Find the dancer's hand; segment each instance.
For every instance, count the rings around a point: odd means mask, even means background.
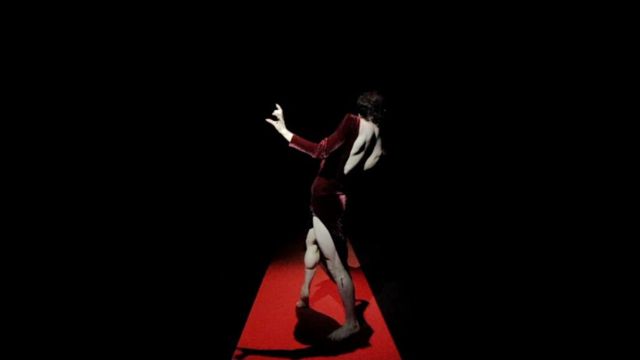
[[[271,115],[277,119],[275,120],[268,118],[264,119],[273,126],[276,130],[289,141],[291,141],[292,133],[287,130],[286,125],[284,120],[283,111],[279,104],[276,103],[276,108]]]
[[[273,112],[272,115],[277,119],[275,120],[268,118],[264,119],[268,122],[272,125],[273,125],[275,129],[281,133],[282,133],[283,130],[286,130],[286,125],[284,120],[283,111],[279,104],[276,103],[276,108]]]

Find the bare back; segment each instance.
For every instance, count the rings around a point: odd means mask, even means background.
[[[344,168],[344,173],[347,174],[357,166],[363,162],[363,169],[368,170],[375,166],[379,159],[382,153],[382,146],[379,134],[379,127],[375,124],[360,117],[358,135],[352,146],[349,157],[346,162]]]

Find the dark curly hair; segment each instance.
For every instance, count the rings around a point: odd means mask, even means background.
[[[384,106],[384,99],[382,95],[376,91],[369,91],[360,95],[357,101],[357,106],[359,114],[377,124],[380,124],[384,115],[385,110],[383,104]]]

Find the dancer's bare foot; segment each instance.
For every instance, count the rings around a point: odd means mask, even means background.
[[[309,307],[309,299],[307,298],[300,298],[296,303],[296,307],[299,308],[305,308]]]
[[[301,290],[300,297],[301,298],[297,301],[296,306],[298,308],[304,308],[309,307],[309,289],[303,286]]]
[[[356,333],[360,330],[360,326],[357,321],[350,323],[346,323],[341,327],[334,331],[328,336],[329,340],[335,341],[339,341],[343,340],[352,335]]]

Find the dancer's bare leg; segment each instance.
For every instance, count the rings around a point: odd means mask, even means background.
[[[305,279],[301,289],[300,298],[296,304],[297,307],[309,307],[309,300],[310,286],[315,273],[316,267],[320,260],[320,252],[316,240],[315,232],[312,227],[308,232],[306,240],[306,250],[304,259],[305,265]]]
[[[336,341],[342,340],[359,331],[360,327],[355,314],[355,293],[352,280],[342,263],[336,251],[334,243],[328,230],[319,218],[313,216],[313,222],[317,243],[324,257],[329,271],[336,282],[343,304],[345,312],[345,324],[341,327],[330,334],[329,339]]]

